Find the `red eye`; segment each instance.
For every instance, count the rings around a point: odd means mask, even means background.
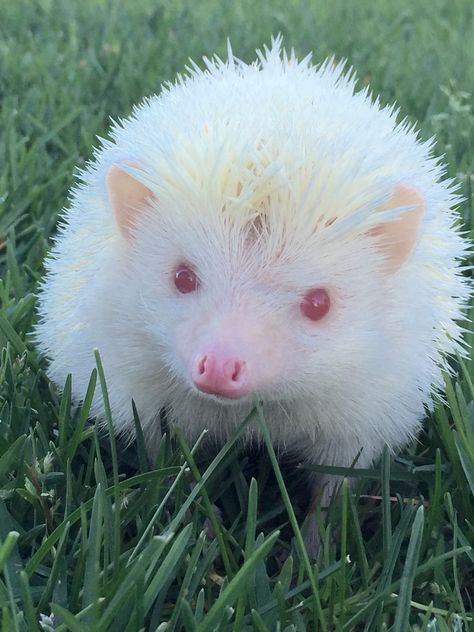
[[[318,321],[324,317],[328,312],[330,308],[330,298],[328,292],[322,288],[317,288],[307,292],[300,305],[301,313],[306,317],[313,321]]]
[[[196,290],[198,286],[198,280],[196,275],[188,266],[182,265],[176,270],[174,280],[175,285],[177,289],[180,293],[184,294],[192,292]]]

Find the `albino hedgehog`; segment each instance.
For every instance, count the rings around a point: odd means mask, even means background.
[[[249,66],[229,54],[227,62],[205,59],[206,69],[193,68],[134,109],[131,118],[114,125],[110,136],[81,175],[51,254],[39,302],[41,319],[36,331],[40,349],[50,359],[49,376],[60,387],[72,372],[74,396],[82,399],[95,364],[94,349],[99,347],[106,374],[116,433],[133,434],[132,397],[136,403],[150,451],[156,443],[160,409],[192,441],[206,428],[220,442],[230,435],[251,410],[257,397],[261,402],[274,443],[307,464],[313,462],[341,466],[368,466],[386,446],[395,451],[416,435],[433,390],[440,388],[447,355],[461,348],[460,318],[470,292],[459,263],[469,249],[455,225],[458,198],[440,160],[431,155],[432,142],[422,142],[408,122],[396,123],[396,110],[370,98],[367,88],[356,93],[354,77],[329,60],[317,67],[281,52],[279,38]],[[247,439],[258,439],[258,426],[249,426]],[[103,403],[98,395],[94,412],[103,417]],[[325,486],[328,499],[334,483]]]

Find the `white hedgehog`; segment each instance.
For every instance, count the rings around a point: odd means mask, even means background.
[[[41,319],[36,331],[40,349],[50,359],[49,376],[60,387],[72,372],[74,396],[83,398],[95,362],[94,349],[99,347],[106,374],[116,432],[133,433],[131,399],[135,400],[150,450],[157,441],[158,412],[163,409],[192,442],[206,427],[219,442],[227,439],[260,398],[274,443],[303,462],[335,465],[367,467],[386,446],[395,451],[415,437],[434,388],[440,389],[447,355],[461,348],[461,328],[457,323],[470,293],[459,263],[469,249],[455,225],[457,217],[452,208],[459,200],[440,160],[432,156],[432,142],[420,142],[416,130],[406,122],[396,123],[396,110],[372,100],[367,89],[355,92],[355,78],[329,60],[318,67],[280,51],[279,38],[249,66],[229,53],[227,62],[205,59],[205,71],[193,65],[186,75],[137,107],[129,119],[114,125],[110,136],[80,177],[51,254],[39,304]],[[257,425],[248,428],[248,440],[259,438]],[[94,412],[103,417],[103,402],[97,397]]]

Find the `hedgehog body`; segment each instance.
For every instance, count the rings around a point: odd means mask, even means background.
[[[117,433],[133,433],[132,397],[136,404],[148,443],[154,444],[161,409],[192,441],[206,428],[218,441],[226,440],[259,398],[274,442],[303,461],[348,466],[358,457],[359,466],[368,466],[386,446],[395,451],[416,435],[434,389],[441,388],[446,356],[460,348],[461,330],[458,322],[469,293],[459,266],[467,247],[455,224],[453,183],[444,178],[444,167],[406,122],[397,125],[395,110],[373,101],[366,90],[356,92],[354,78],[329,61],[317,67],[281,52],[278,40],[250,66],[235,59],[207,61],[205,71],[196,67],[135,109],[130,119],[118,123],[79,179],[47,265],[47,274],[40,296],[39,347],[49,359],[49,375],[61,387],[72,372],[75,398],[83,398],[95,363],[94,348],[100,349]],[[248,426],[248,440],[258,440],[258,428]],[[97,396],[94,412],[103,417],[103,402]]]

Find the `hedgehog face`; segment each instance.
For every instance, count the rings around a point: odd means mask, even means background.
[[[324,234],[308,235],[305,244],[289,233],[284,240],[274,235],[271,222],[256,237],[254,221],[242,224],[229,221],[225,214],[212,223],[161,208],[159,213],[145,215],[139,225],[129,254],[131,284],[136,288],[137,298],[130,302],[136,312],[132,320],[140,328],[149,332],[151,344],[156,345],[156,359],[165,363],[171,382],[178,382],[191,394],[230,405],[246,400],[256,394],[268,401],[287,400],[310,394],[335,380],[335,366],[341,373],[341,379],[359,363],[362,355],[367,358],[381,318],[380,274],[374,274],[374,259],[381,258],[368,248],[369,237],[354,239],[347,244],[345,259]],[[183,243],[183,234],[190,235]]]

